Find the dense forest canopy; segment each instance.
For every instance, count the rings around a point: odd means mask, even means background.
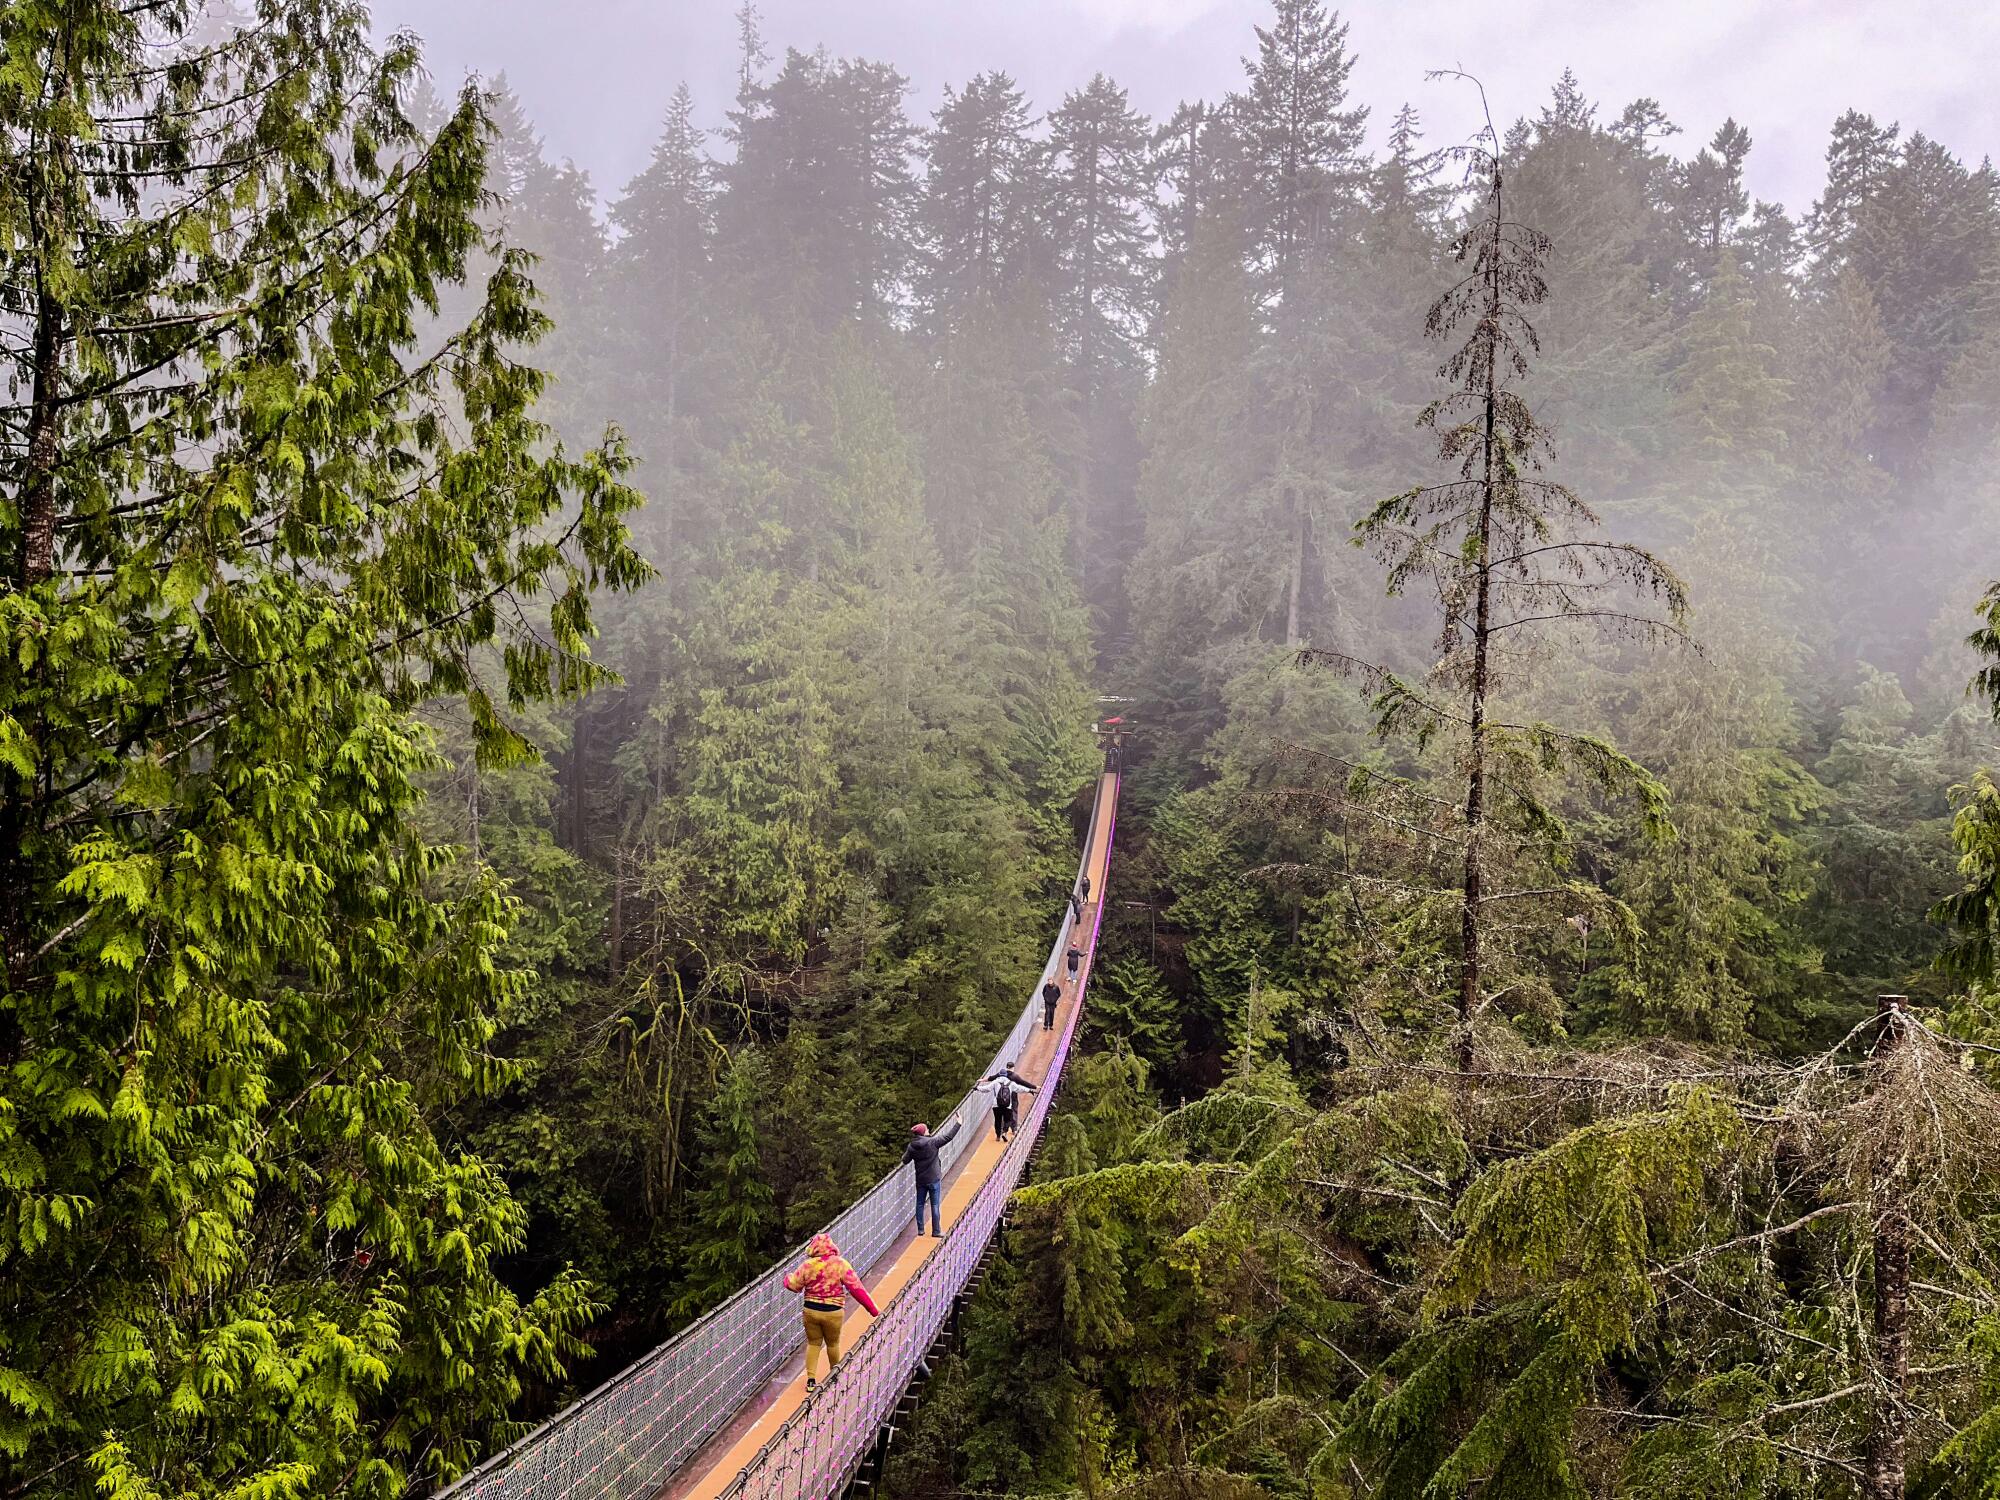
[[[2000,735],[2000,181],[1983,148],[1853,110],[1833,121],[1813,202],[1756,201],[1744,127],[1593,96],[1557,63],[1546,100],[1492,99],[1495,127],[1472,142],[1427,139],[1418,103],[1355,97],[1364,28],[1315,0],[1274,0],[1246,34],[1240,87],[1151,119],[1104,73],[1037,100],[1000,71],[949,80],[926,118],[893,63],[785,45],[745,6],[735,98],[669,91],[645,170],[612,189],[550,156],[504,77],[445,99],[355,0],[18,0],[1,8],[0,835],[0,1490],[9,1495],[391,1495],[431,1489],[719,1301],[881,1176],[913,1121],[955,1102],[1022,1004],[1075,862],[1101,693],[1137,718],[1086,1049],[956,1356],[887,1477],[898,1498],[1001,1492],[1361,1496],[1982,1496],[2000,1492],[1999,1138]]]

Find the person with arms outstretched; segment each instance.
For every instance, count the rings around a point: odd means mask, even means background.
[[[871,1315],[880,1316],[879,1310],[853,1267],[841,1257],[831,1236],[823,1232],[812,1236],[805,1261],[782,1279],[787,1290],[802,1292],[806,1346],[806,1389],[810,1394],[816,1387],[821,1349],[825,1349],[829,1376],[840,1359],[846,1297],[850,1292]]]
[[[979,1082],[975,1087],[989,1095],[993,1101],[994,1126],[996,1138],[1004,1142],[1017,1126],[1017,1091],[1036,1092],[1036,1086],[1014,1072],[1012,1062]]]
[[[939,1154],[943,1146],[954,1138],[960,1127],[960,1122],[954,1121],[936,1136],[931,1135],[927,1123],[919,1122],[911,1127],[912,1138],[906,1146],[903,1162],[914,1166],[916,1191],[916,1229],[919,1236],[923,1234],[925,1204],[929,1203],[933,1237],[941,1237],[941,1170]]]
[[[1066,951],[1066,965],[1069,978],[1073,988],[1077,979],[1083,954],[1078,946],[1072,944]]]

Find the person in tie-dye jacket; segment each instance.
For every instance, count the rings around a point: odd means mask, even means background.
[[[816,1388],[821,1348],[826,1350],[828,1374],[840,1359],[846,1295],[851,1292],[870,1315],[879,1316],[879,1310],[853,1267],[841,1257],[831,1235],[821,1232],[809,1241],[807,1260],[783,1278],[786,1289],[804,1293],[807,1392]]]

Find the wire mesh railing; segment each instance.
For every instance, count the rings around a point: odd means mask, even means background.
[[[681,1465],[753,1398],[801,1344],[798,1295],[784,1290],[782,1277],[805,1253],[801,1245],[715,1309],[442,1492],[456,1500],[649,1500],[661,1491]],[[868,1330],[805,1411],[818,1435],[827,1414],[870,1406],[891,1362],[910,1347],[919,1353],[935,1335],[934,1305],[946,1307],[983,1249],[1040,1126],[1069,1045],[1078,1007],[1073,1007],[1044,1081],[1000,1165],[915,1278]],[[876,1265],[911,1220],[914,1203],[909,1170],[894,1169],[827,1227],[847,1259],[861,1268]],[[1067,909],[1034,992],[992,1060],[992,1069],[1019,1057],[1039,1021],[1041,985],[1056,974],[1074,932],[1076,914]],[[979,1140],[988,1112],[986,1096],[973,1089],[951,1112],[962,1128],[939,1155],[946,1171]],[[1116,780],[1107,794],[1102,782],[1082,857],[1086,871],[1100,820],[1105,822],[1107,859],[1116,801]],[[913,1345],[894,1329],[922,1325],[933,1331]],[[971,1263],[958,1265],[974,1242]],[[958,1276],[942,1293],[946,1274]],[[780,1459],[786,1475],[796,1467]]]
[[[1043,1126],[1082,1014],[1080,1004],[1072,1006],[1022,1129],[1014,1134],[1000,1161],[950,1228],[944,1240],[818,1391],[752,1459],[721,1495],[721,1500],[826,1500],[840,1491],[856,1471],[906,1388],[914,1369],[941,1332],[953,1302],[982,1258]],[[1096,930],[1102,915],[1102,900],[1095,909],[1089,952],[1094,954]],[[1079,1000],[1090,979],[1087,965],[1077,985]]]

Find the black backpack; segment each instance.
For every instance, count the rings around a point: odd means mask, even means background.
[[[1014,1091],[1009,1081],[1003,1078],[999,1082],[995,1094],[995,1106],[1004,1110],[1013,1108],[1014,1098]]]

